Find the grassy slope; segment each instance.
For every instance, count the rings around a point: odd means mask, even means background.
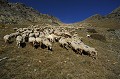
[[[94,26],[99,27],[100,27],[104,28],[102,27],[107,28],[113,28],[120,29],[120,23],[117,22],[117,21],[110,19],[109,20],[97,21],[97,22],[93,20],[94,21],[91,20],[86,23],[89,23]]]
[[[0,78],[3,79],[8,79],[12,78],[19,79],[119,79],[120,77],[120,49],[119,51],[120,46],[120,42],[117,40],[111,40],[107,39],[107,42],[104,42],[97,40],[86,38],[86,34],[85,29],[79,30],[81,29],[75,30],[80,34],[78,35],[83,37],[83,41],[88,45],[96,48],[98,52],[98,58],[95,60],[87,56],[83,55],[83,56],[75,54],[71,49],[67,50],[60,47],[58,43],[53,44],[53,51],[51,52],[45,49],[37,48],[39,49],[33,49],[28,43],[27,46],[24,48],[18,48],[16,47],[16,43],[14,42],[11,44],[6,45],[3,40],[3,36],[12,32],[13,32],[12,28],[16,26],[3,26],[5,27],[0,27],[0,58],[7,57],[9,58],[1,61],[0,62]],[[110,34],[109,33],[105,31],[107,30],[102,28],[97,27],[95,28],[99,34],[106,35],[106,36]],[[20,25],[19,27],[25,27]]]

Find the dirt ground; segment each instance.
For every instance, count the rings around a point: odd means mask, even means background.
[[[109,28],[100,28],[96,27],[95,29],[97,32],[97,34],[101,34],[101,35],[105,36],[106,40],[103,41],[98,39],[87,38],[86,36],[87,32],[86,31],[87,27],[83,29],[79,29],[75,31],[79,33],[79,36],[83,37],[83,42],[88,45],[95,48],[98,52],[98,55],[96,60],[95,60],[88,56],[84,55],[80,56],[82,55],[77,54],[71,50],[72,49],[67,50],[61,47],[60,47],[58,43],[54,43],[53,46],[53,51],[50,51],[46,49],[40,49],[42,48],[35,49],[30,45],[27,42],[26,47],[22,48],[18,48],[16,45],[16,43],[13,39],[14,42],[10,44],[5,44],[3,38],[4,35],[14,32],[12,28],[17,27],[26,27],[21,25],[16,25],[12,26],[6,25],[8,26],[0,26],[0,79],[120,79],[120,40],[117,38],[110,38],[112,37],[111,33],[106,30]]]

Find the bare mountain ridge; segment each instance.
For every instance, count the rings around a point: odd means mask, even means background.
[[[104,16],[100,15],[101,14],[96,14],[92,16],[91,16],[83,21],[81,22],[76,23],[76,25],[79,25],[85,23],[83,24],[87,23],[87,24],[92,26],[101,27],[114,28],[120,28],[120,7],[117,8],[110,13]]]
[[[101,14],[96,14],[86,19],[87,20],[97,20],[110,19],[119,19],[120,21],[120,7],[118,7],[118,8],[114,10],[110,13],[104,16],[100,15]]]
[[[114,18],[120,20],[120,7],[118,7],[118,8],[114,10],[109,14],[105,17],[109,18]]]
[[[56,17],[48,15],[49,14],[44,14],[40,13],[36,10],[32,9],[34,8],[28,7],[25,5],[21,3],[9,3],[8,0],[1,0],[0,3],[0,9],[1,7],[0,12],[0,23],[3,24],[20,24],[35,23],[50,24],[60,25],[59,24],[60,22]]]

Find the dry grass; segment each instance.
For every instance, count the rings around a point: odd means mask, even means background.
[[[106,40],[105,36],[98,34],[91,34],[91,38],[97,40],[99,40],[105,42]]]
[[[87,29],[87,32],[90,33],[96,33],[98,32],[94,29]]]
[[[102,42],[98,40],[91,39],[86,37],[86,33],[84,30],[86,29],[76,30],[76,31],[80,34],[78,35],[83,37],[83,41],[88,45],[96,48],[98,52],[98,56],[96,60],[94,60],[90,57],[84,55],[82,56],[74,53],[71,49],[67,50],[63,48],[60,47],[58,43],[54,43],[53,46],[53,51],[49,51],[46,49],[40,49],[42,48],[34,49],[28,43],[27,46],[24,48],[18,48],[16,47],[16,43],[14,42],[11,44],[5,44],[2,38],[3,38],[4,35],[13,32],[12,28],[15,27],[24,27],[24,26],[16,26],[7,26],[0,28],[1,32],[0,30],[0,59],[6,57],[8,57],[0,62],[0,78],[3,79],[119,79],[120,77],[120,58],[119,60],[120,52],[119,54],[120,50],[118,49],[120,46],[120,42],[118,41],[114,42]],[[99,31],[104,31],[102,30],[104,29],[98,31],[99,34]]]

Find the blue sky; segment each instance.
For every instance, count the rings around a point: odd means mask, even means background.
[[[67,23],[73,23],[81,21],[91,16],[91,15],[98,14],[105,15],[109,13],[116,8],[120,6],[120,0],[8,0],[11,2],[20,2],[26,4],[28,6],[32,7],[40,12],[45,14],[49,14],[54,16],[60,19],[62,22]]]

